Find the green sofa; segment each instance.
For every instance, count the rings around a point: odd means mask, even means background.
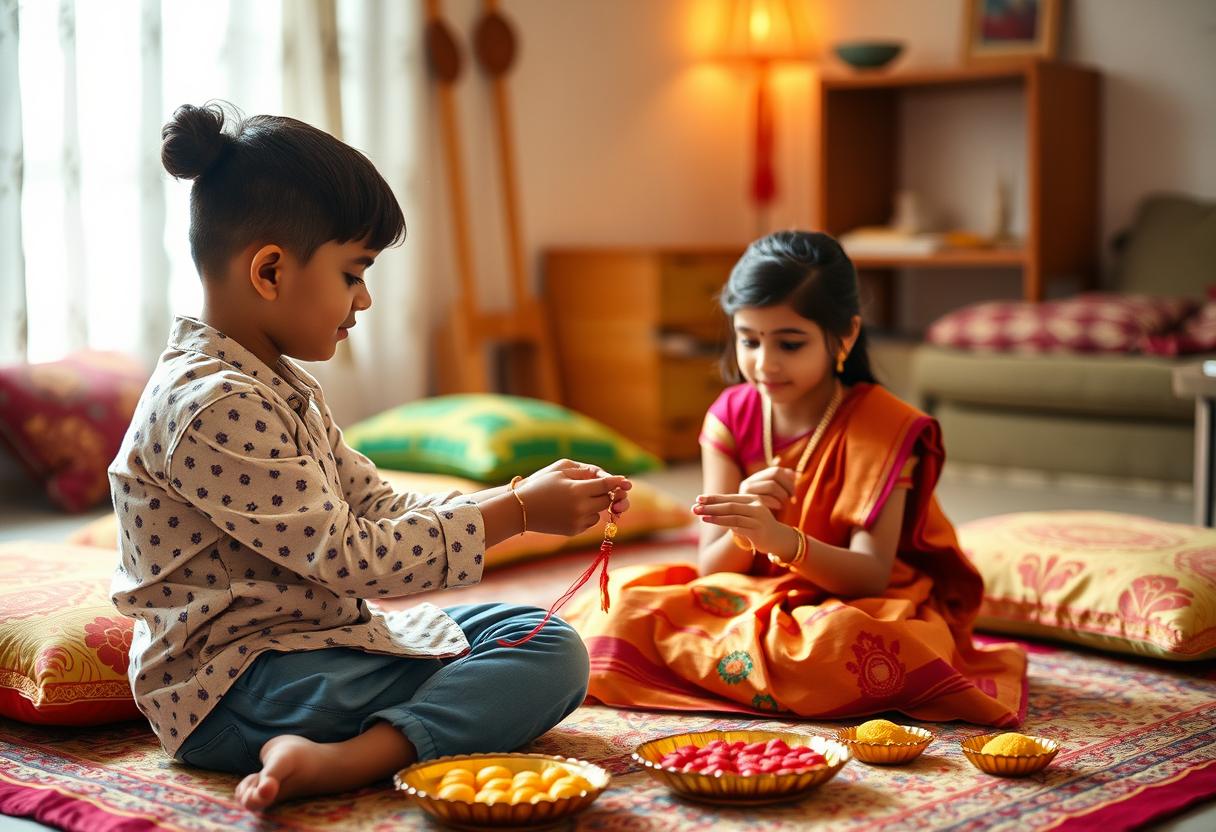
[[[1143,355],[1044,354],[1036,355],[968,351],[920,345],[912,358],[913,398],[941,421],[948,459],[981,464],[1109,476],[1185,482],[1193,478],[1193,402],[1173,395],[1171,374],[1177,366],[1216,357],[1216,353],[1168,358]],[[1216,205],[1167,194],[1146,199],[1119,249],[1116,289],[1127,293],[1202,297],[1216,282]]]

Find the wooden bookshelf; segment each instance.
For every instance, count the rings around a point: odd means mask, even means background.
[[[1020,88],[1025,120],[1027,218],[1026,237],[1019,248],[947,250],[928,255],[894,256],[860,256],[854,259],[859,270],[889,286],[897,269],[1003,268],[1019,270],[1025,299],[1042,301],[1047,281],[1057,275],[1078,276],[1086,287],[1095,285],[1098,265],[1098,210],[1101,143],[1099,75],[1091,69],[1057,62],[1034,61],[1016,64],[822,76],[820,80],[820,140],[818,209],[822,229],[836,236],[861,226],[886,225],[892,214],[895,193],[900,185],[901,103],[905,92],[926,89],[944,90],[984,86]]]
[[[1026,251],[1022,248],[969,248],[967,249],[945,249],[930,254],[918,255],[858,255],[851,258],[858,269],[891,268],[949,268],[1022,267],[1026,261]]]
[[[893,71],[885,70],[848,73],[826,73],[820,78],[825,88],[840,89],[863,89],[929,86],[941,87],[953,85],[967,85],[999,82],[1022,83],[1030,64],[1010,62],[991,65],[945,67],[907,71],[897,70]]]
[[[718,366],[728,326],[716,300],[742,250],[738,247],[584,247],[548,249],[544,254],[544,296],[553,326],[564,405],[606,424],[667,460],[699,459],[698,435],[706,411],[725,386]]]

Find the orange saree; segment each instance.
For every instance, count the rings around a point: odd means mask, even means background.
[[[780,519],[831,545],[847,547],[854,529],[872,526],[912,455],[916,457],[896,561],[888,588],[880,597],[840,598],[758,556],[750,574],[722,573],[701,576],[691,564],[650,564],[612,571],[610,612],[601,614],[596,597],[582,596],[565,617],[582,633],[591,657],[590,696],[617,707],[792,714],[808,718],[839,719],[893,710],[927,721],[960,720],[1003,727],[1019,725],[1025,713],[1025,654],[1013,645],[984,648],[972,644],[971,627],[982,597],[982,579],[960,551],[953,528],[932,496],[944,457],[937,423],[876,385],[859,384],[851,388],[796,484],[796,496]],[[780,450],[781,464],[793,468],[807,441],[805,437]]]

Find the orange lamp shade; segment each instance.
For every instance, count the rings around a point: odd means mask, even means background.
[[[725,0],[726,5],[719,50],[721,57],[728,60],[740,60],[754,63],[788,61],[806,61],[812,53],[813,46],[801,4],[792,0]]]

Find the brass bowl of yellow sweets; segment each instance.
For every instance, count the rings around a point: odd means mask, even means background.
[[[580,760],[540,754],[515,753],[447,756],[415,764],[396,773],[394,784],[439,822],[461,829],[523,828],[557,823],[586,809],[609,786],[610,774],[599,766]]]
[[[1046,738],[1007,732],[975,736],[961,741],[962,752],[974,766],[987,774],[1006,777],[1021,777],[1037,772],[1045,768],[1056,757],[1060,746],[1054,741]]]
[[[893,765],[908,763],[918,757],[934,741],[934,734],[921,727],[899,725],[884,719],[869,720],[858,726],[837,730],[837,739],[849,748],[857,759],[868,764]]]

